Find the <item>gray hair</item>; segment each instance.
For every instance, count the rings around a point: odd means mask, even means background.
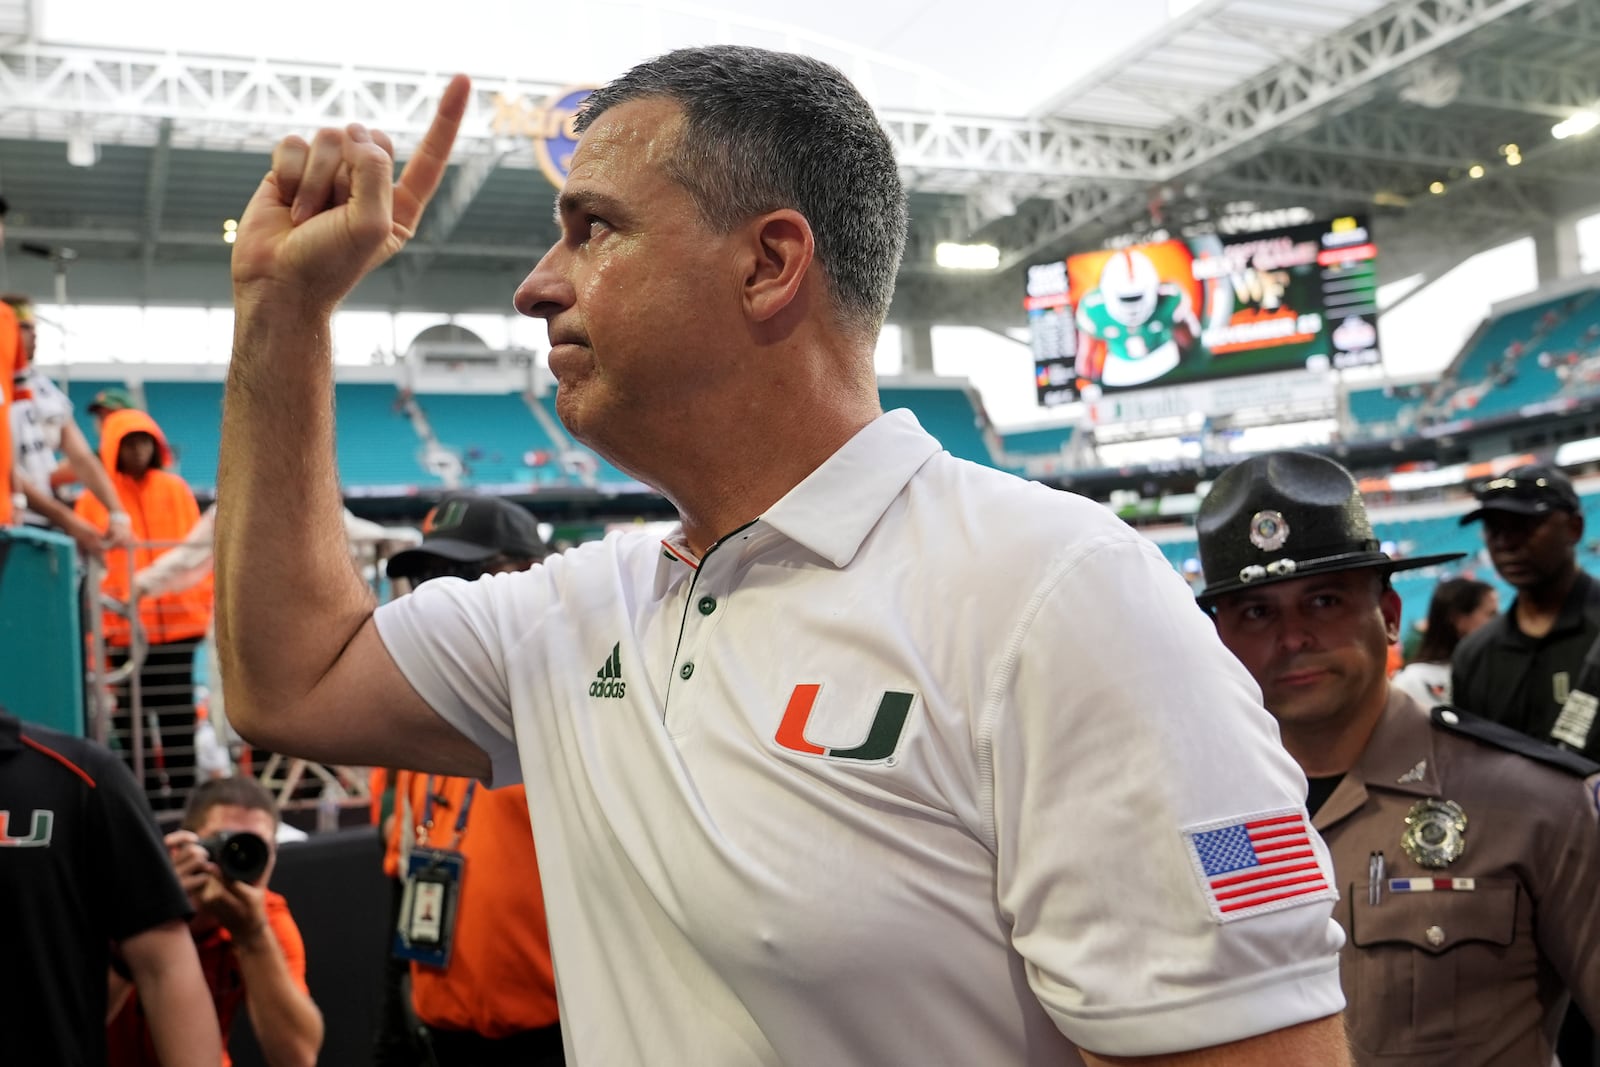
[[[886,318],[906,237],[908,204],[890,143],[867,102],[837,68],[809,57],[742,46],[712,46],[674,51],[641,64],[588,97],[575,124],[581,133],[608,109],[637,98],[664,97],[679,103],[686,117],[681,139],[667,165],[669,175],[689,192],[706,224],[725,233],[761,213],[784,208],[799,210],[813,229],[816,257],[826,274],[842,325],[871,336]]]

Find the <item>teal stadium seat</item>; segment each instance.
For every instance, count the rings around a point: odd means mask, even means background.
[[[1352,390],[1349,395],[1350,413],[1360,432],[1375,435],[1388,435],[1397,432],[1407,411],[1417,408],[1421,403],[1420,399],[1408,398],[1402,393],[1382,388]]]
[[[1494,386],[1478,403],[1475,413],[1480,418],[1516,413],[1521,408],[1555,398],[1561,388],[1561,381],[1556,372],[1554,360],[1592,346],[1583,336],[1590,327],[1600,321],[1600,300],[1591,292],[1540,306],[1542,319],[1545,313],[1553,311],[1560,319],[1546,332],[1537,332],[1538,318],[1523,341],[1523,354],[1516,362],[1511,380]],[[1552,362],[1542,367],[1540,356],[1552,356]]]
[[[461,456],[465,469],[462,484],[475,487],[529,485],[536,479],[533,470],[524,461],[525,454],[535,451],[555,452],[556,446],[519,394],[420,394],[416,397],[438,441]]]
[[[148,411],[164,432],[177,460],[177,471],[197,494],[209,495],[215,492],[218,456],[220,448],[223,387],[221,382],[150,382],[143,386]]]
[[[346,489],[384,487],[434,487],[442,484],[438,476],[425,470],[421,462],[422,444],[398,401],[399,395],[394,385],[377,383],[339,383],[336,388],[338,462],[341,482]]]
[[[1067,446],[1073,435],[1074,427],[1068,425],[1004,434],[1003,439],[1004,452],[1012,456],[1040,456],[1057,455]]]

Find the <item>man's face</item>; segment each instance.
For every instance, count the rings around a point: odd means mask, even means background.
[[[1262,689],[1265,706],[1285,727],[1331,727],[1354,717],[1384,696],[1387,650],[1398,634],[1400,599],[1391,589],[1380,592],[1380,580],[1371,570],[1357,570],[1277,583],[1228,595],[1218,601],[1215,618],[1221,640],[1250,671]]]
[[[144,432],[134,432],[126,435],[119,444],[117,466],[119,471],[135,478],[141,478],[150,468],[155,455],[156,443],[153,436]]]
[[[723,354],[744,328],[738,316],[741,278],[732,252],[736,239],[708,228],[687,190],[666,170],[678,143],[684,116],[678,104],[658,97],[625,102],[603,113],[583,135],[559,203],[562,236],[517,289],[514,303],[521,313],[547,320],[551,347],[548,364],[559,384],[558,411],[567,428],[580,440],[626,456],[662,433],[689,432],[703,410],[697,398],[715,391],[739,367]]]
[[[1575,548],[1582,535],[1583,522],[1581,517],[1565,511],[1556,511],[1541,515],[1524,515],[1505,511],[1491,510],[1483,514],[1483,537],[1496,570],[1507,583],[1519,589],[1540,586],[1560,577],[1575,565]]]
[[[208,809],[200,825],[194,832],[203,839],[222,832],[248,832],[256,834],[267,843],[269,860],[261,875],[253,884],[257,886],[267,886],[275,864],[276,856],[276,821],[270,813],[254,808],[249,808],[233,805],[217,805]]]

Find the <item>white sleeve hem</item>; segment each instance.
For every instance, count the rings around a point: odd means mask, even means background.
[[[1245,984],[1240,982],[1221,995],[1210,994],[1161,1005],[1068,1011],[1046,1004],[1058,1027],[1081,1048],[1103,1056],[1152,1056],[1205,1049],[1265,1034],[1341,1013],[1346,1003],[1341,989],[1337,955],[1287,972],[1280,971]]]
[[[374,622],[380,639],[408,683],[441,719],[488,755],[491,762],[491,773],[484,785],[493,788],[519,783],[522,779],[514,734],[500,724],[464,705],[439,677],[425,669],[427,652],[421,639],[414,615],[404,613],[405,600],[397,600],[379,607],[374,614]]]

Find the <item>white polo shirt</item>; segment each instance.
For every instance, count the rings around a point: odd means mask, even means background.
[[[1255,686],[1156,549],[1095,503],[951,457],[903,411],[878,418],[760,518],[694,561],[682,542],[622,533],[573,550],[523,574],[434,582],[378,611],[378,632],[414,687],[445,718],[491,754],[496,782],[525,781],[538,847],[568,1054],[574,1064],[730,1067],[752,1064],[1057,1066],[1079,1062],[1071,1042],[1111,1055],[1145,1055],[1221,1044],[1341,1010],[1327,851],[1311,832],[1291,887],[1221,906],[1215,844],[1264,821],[1303,818],[1304,778],[1282,748]]]

